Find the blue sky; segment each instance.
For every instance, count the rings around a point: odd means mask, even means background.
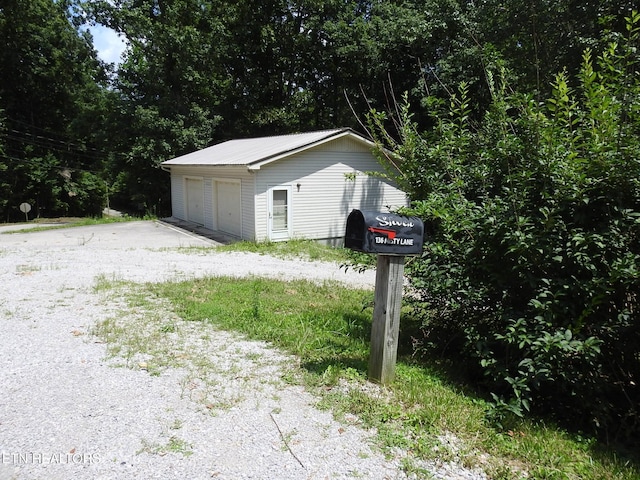
[[[97,51],[100,58],[105,62],[119,64],[122,60],[121,55],[126,46],[125,42],[123,37],[119,37],[116,32],[106,27],[100,26],[88,26],[86,27],[91,33],[94,40],[94,47]]]

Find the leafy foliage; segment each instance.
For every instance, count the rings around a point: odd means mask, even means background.
[[[493,418],[502,422],[530,411],[550,414],[579,428],[594,429],[611,440],[636,442],[640,431],[640,321],[640,160],[640,87],[639,66],[640,14],[634,12],[627,20],[627,37],[609,45],[596,60],[587,48],[576,82],[565,72],[556,75],[549,100],[540,104],[530,95],[516,94],[507,84],[504,70],[485,72],[492,102],[481,116],[472,111],[467,84],[463,82],[435,118],[433,130],[421,134],[405,102],[398,119],[400,141],[395,142],[385,129],[387,115],[373,111],[368,119],[379,140],[402,159],[399,181],[412,197],[411,214],[423,217],[429,235],[423,257],[406,266],[415,294],[409,296],[413,315],[423,326],[422,348],[430,354],[447,354],[491,392],[494,402]]]
[[[3,147],[0,157],[0,170],[4,170],[0,206],[0,215],[6,220],[22,215],[17,206],[25,200],[32,204],[34,214],[56,215],[100,212],[104,195],[96,185],[96,175],[101,172],[103,156],[98,137],[102,100],[107,93],[103,88],[106,80],[105,71],[97,58],[89,37],[77,30],[71,17],[71,1],[53,2],[49,0],[7,0],[0,10],[0,36],[4,42],[4,47],[0,53],[0,97],[4,120],[0,136]]]
[[[617,40],[620,14],[629,12],[633,1],[582,2],[537,0],[524,6],[496,0],[463,3],[452,0],[375,1],[371,0],[117,0],[5,0],[0,11],[0,33],[7,47],[0,52],[1,71],[12,73],[0,76],[0,101],[7,121],[0,135],[4,148],[0,163],[7,173],[0,195],[0,214],[5,220],[20,216],[17,207],[23,200],[33,203],[35,215],[98,212],[107,198],[113,206],[129,212],[169,214],[169,178],[157,167],[162,161],[227,139],[347,126],[360,127],[354,113],[391,106],[395,101],[386,84],[407,92],[410,102],[427,106],[447,100],[449,84],[465,80],[472,114],[490,103],[491,93],[485,81],[485,68],[511,67],[510,85],[536,92],[536,98],[544,98],[548,81],[561,65],[567,65],[569,77],[577,71],[576,59],[584,47],[598,47],[602,38]],[[121,65],[102,65],[95,53],[86,24],[109,26],[127,43]],[[415,112],[414,121],[422,128],[433,125],[424,110]],[[432,96],[422,99],[425,87]]]

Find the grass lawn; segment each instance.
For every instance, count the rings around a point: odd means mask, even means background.
[[[174,314],[203,328],[203,336],[210,335],[214,328],[238,332],[249,338],[268,341],[283,351],[295,355],[300,362],[288,381],[303,384],[320,398],[320,406],[331,410],[337,418],[358,417],[364,426],[377,429],[380,448],[390,454],[398,447],[409,453],[403,468],[420,478],[430,478],[422,466],[429,460],[456,461],[468,467],[482,469],[490,479],[640,479],[640,454],[618,451],[603,445],[594,439],[566,432],[543,420],[524,420],[504,431],[491,425],[486,418],[488,403],[454,381],[442,369],[401,356],[398,360],[395,383],[384,388],[370,384],[366,379],[371,325],[373,292],[346,288],[334,283],[318,284],[306,281],[287,282],[269,279],[218,277],[172,283],[125,286],[130,307],[152,311],[155,302],[169,303]],[[222,248],[288,257],[292,256],[344,262],[346,251],[299,242],[257,245],[244,242]],[[121,351],[124,333],[106,322],[96,332]],[[153,338],[144,340],[139,338],[125,348],[152,351]],[[103,279],[99,288],[114,289],[123,285]],[[172,330],[170,325],[158,325],[154,328],[159,335]],[[150,313],[147,324],[160,321]],[[221,249],[213,249],[206,254],[214,255]]]
[[[420,475],[421,461],[437,458],[460,461],[464,466],[482,468],[490,478],[501,479],[529,478],[544,479],[639,479],[640,473],[634,460],[607,449],[593,439],[572,435],[542,421],[524,421],[507,432],[489,426],[486,420],[487,405],[484,400],[464,392],[440,371],[407,358],[399,358],[395,382],[390,388],[371,388],[366,379],[371,318],[372,292],[348,289],[336,284],[320,285],[305,281],[286,282],[256,278],[247,279],[211,278],[207,279],[148,286],[150,293],[170,301],[181,318],[239,332],[251,338],[269,341],[282,350],[296,355],[300,361],[300,375],[291,381],[302,382],[321,396],[323,405],[339,417],[349,414],[358,416],[367,427],[376,427],[382,448],[390,452],[397,446],[409,451],[412,457],[406,463],[405,468]]]
[[[24,228],[2,232],[4,234],[13,234],[30,233],[49,230],[71,228],[76,227],[125,222],[140,220],[142,219],[129,216],[105,216],[103,217],[72,217],[50,218],[41,218],[30,221],[17,224],[26,228]]]

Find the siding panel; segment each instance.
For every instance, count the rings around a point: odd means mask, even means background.
[[[267,218],[267,194],[270,185],[292,185],[293,238],[327,239],[343,237],[348,214],[353,208],[387,211],[407,204],[406,195],[394,186],[378,178],[363,173],[383,170],[371,153],[357,143],[346,139],[343,141],[336,141],[323,148],[312,149],[290,158],[284,159],[269,165],[258,171],[256,207],[257,216],[256,223],[261,238],[266,238]],[[348,179],[345,174],[355,175],[355,179]]]

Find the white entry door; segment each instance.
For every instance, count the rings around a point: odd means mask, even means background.
[[[187,220],[194,223],[202,225],[204,224],[204,198],[203,179],[186,178],[187,207]]]
[[[268,229],[269,239],[273,241],[286,240],[290,238],[292,229],[291,220],[291,194],[292,190],[291,186],[279,186],[270,188],[268,196]]]

